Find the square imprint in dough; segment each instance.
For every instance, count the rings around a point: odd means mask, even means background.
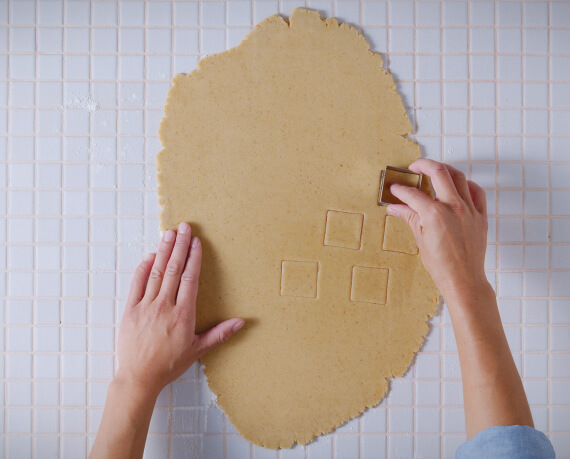
[[[329,210],[327,213],[324,245],[329,246],[333,246],[354,249],[360,249],[362,228],[363,224],[363,214],[340,211]]]
[[[300,261],[290,261],[286,260],[282,262],[281,285],[281,290],[280,295],[285,296],[301,297],[310,298],[316,298],[317,294],[318,262]]]
[[[388,284],[389,270],[385,268],[378,268],[354,266],[352,272],[351,301],[379,304],[386,304],[387,298],[387,288]]]
[[[397,217],[386,216],[383,244],[383,250],[415,255],[418,254],[418,248],[417,246],[411,230],[403,220]]]

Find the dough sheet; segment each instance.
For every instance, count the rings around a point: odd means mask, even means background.
[[[250,442],[270,448],[288,448],[327,433],[381,401],[388,391],[388,379],[405,373],[428,330],[427,321],[437,310],[438,293],[422,264],[410,230],[377,204],[380,171],[387,165],[406,167],[420,156],[419,146],[406,138],[412,128],[391,76],[383,68],[382,57],[370,51],[367,41],[353,28],[334,19],[322,20],[317,12],[296,8],[288,21],[275,15],[258,24],[237,48],[202,59],[194,72],[176,75],[167,99],[159,135],[164,148],[157,157],[161,227],[175,229],[180,221],[188,221],[203,243],[203,260],[197,309],[197,330],[202,332],[226,318],[245,317],[245,329],[202,359],[209,386],[237,431]]]

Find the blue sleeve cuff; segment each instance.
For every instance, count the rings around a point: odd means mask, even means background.
[[[500,459],[504,458],[531,459],[555,459],[555,453],[551,443],[545,434],[533,428],[526,426],[494,426],[480,432],[471,439],[460,446],[456,453],[456,459],[474,459],[487,458]]]

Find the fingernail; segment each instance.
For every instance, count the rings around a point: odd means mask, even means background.
[[[392,206],[388,206],[387,209],[387,213],[393,216],[399,216],[399,214],[397,210]]]
[[[197,246],[199,241],[198,237],[193,237],[191,243],[191,247],[193,247],[193,248]]]
[[[149,261],[153,258],[154,254],[153,253],[149,253],[145,255],[144,256],[143,260],[145,261]]]
[[[181,222],[178,227],[178,233],[181,234],[185,234],[188,230],[188,224],[185,222]]]
[[[173,240],[175,232],[171,230],[168,230],[164,235],[164,240],[165,242],[169,242]]]
[[[239,330],[245,325],[245,321],[242,319],[233,326],[232,329],[233,332],[237,332]]]

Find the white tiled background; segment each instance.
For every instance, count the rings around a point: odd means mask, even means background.
[[[107,386],[114,373],[115,336],[132,270],[145,251],[153,250],[159,235],[155,186],[155,155],[160,148],[156,133],[171,76],[194,69],[200,56],[236,46],[253,24],[276,12],[288,15],[294,6],[307,6],[361,28],[375,50],[383,54],[407,106],[425,156],[454,163],[486,188],[489,200],[490,225],[487,264],[489,279],[498,290],[500,309],[511,347],[525,384],[537,427],[549,435],[560,457],[570,457],[570,2],[468,2],[230,0],[221,2],[153,1],[0,0],[0,214],[8,216],[0,222],[0,355],[1,457],[84,458],[91,446],[101,415]],[[308,446],[278,453],[252,446],[240,438],[215,406],[198,369],[193,368],[161,394],[150,429],[147,457],[305,458],[450,457],[465,438],[459,365],[449,317],[444,308],[434,320],[425,346],[405,378],[394,380],[388,399],[359,418]]]

